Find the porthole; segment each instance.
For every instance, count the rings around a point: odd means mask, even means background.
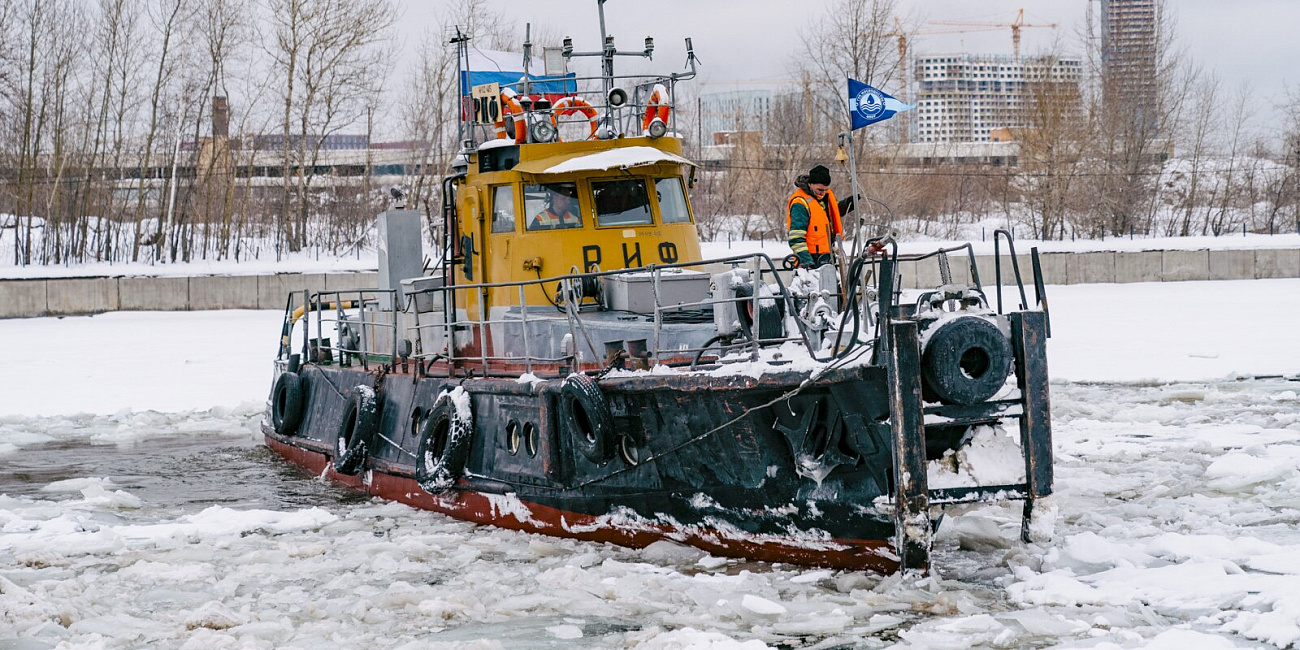
[[[521,443],[521,433],[519,424],[516,420],[510,419],[506,426],[506,448],[510,455],[516,455],[520,449]]]
[[[422,408],[417,406],[412,410],[411,417],[411,433],[416,436],[421,434],[424,421],[425,412]]]
[[[619,452],[625,462],[630,466],[634,467],[640,464],[641,460],[639,449],[629,436],[619,436]]]
[[[523,436],[527,454],[531,457],[536,457],[539,450],[539,433],[535,425],[530,422],[523,424]]]

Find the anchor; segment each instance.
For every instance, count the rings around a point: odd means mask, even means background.
[[[820,486],[825,477],[838,466],[851,464],[856,461],[837,449],[843,432],[843,419],[838,417],[832,418],[830,426],[821,426],[820,412],[822,403],[820,399],[813,402],[810,408],[805,409],[797,425],[789,426],[777,421],[775,428],[783,433],[791,447],[795,462],[794,467],[797,474],[813,480]]]

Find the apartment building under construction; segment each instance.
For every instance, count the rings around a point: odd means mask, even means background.
[[[1083,60],[1078,57],[1021,57],[998,55],[961,53],[917,56],[912,60],[915,83],[915,113],[912,120],[911,140],[924,143],[982,142],[992,141],[994,133],[1003,129],[1018,129],[1030,126],[1028,111],[1032,84],[1050,84],[1065,89],[1072,87],[1076,91],[1083,75]],[[1077,96],[1077,92],[1070,92],[1062,95]]]
[[[1100,0],[1101,14],[1100,21],[1102,64],[1106,75],[1104,88],[1109,103],[1121,102],[1126,105],[1136,107],[1154,106],[1156,98],[1156,82],[1158,43],[1157,21],[1158,0]]]

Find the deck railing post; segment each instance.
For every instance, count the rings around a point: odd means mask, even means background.
[[[1052,442],[1050,419],[1050,399],[1046,360],[1046,314],[1040,311],[1010,313],[1017,377],[1023,401],[1023,414],[1020,418],[1021,443],[1026,469],[1026,495],[1024,515],[1022,522],[1022,540],[1030,541],[1035,499],[1052,494],[1053,489]]]
[[[521,317],[522,337],[525,360],[526,372],[532,374],[532,364],[531,349],[529,341],[528,322],[528,308],[525,295],[525,285],[519,284],[518,288]]]
[[[650,358],[654,364],[658,364],[659,360],[661,327],[663,318],[662,313],[660,278],[660,269],[651,264],[652,280],[652,287],[654,302],[654,311],[653,348],[650,352]]]
[[[454,338],[459,320],[459,311],[447,311],[444,320],[446,325],[448,360],[448,377],[455,376],[457,368],[460,362],[460,358],[457,354],[456,343]],[[456,302],[454,293],[457,289],[453,287],[451,301],[453,308]],[[468,320],[468,302],[466,302],[466,316]]]
[[[480,352],[483,374],[487,377],[488,367],[488,334],[486,320],[487,289],[480,291],[478,304],[479,308],[478,329],[479,334]]]
[[[888,363],[890,357],[886,356],[892,347],[890,342],[891,334],[889,325],[892,321],[893,290],[895,274],[895,260],[887,254],[882,257],[880,264],[878,284],[878,316],[877,323],[879,344],[873,352],[874,363]]]
[[[309,352],[310,346],[310,290],[305,288],[302,292],[304,297],[303,312],[301,319],[304,333],[302,357],[303,362],[311,361]]]
[[[890,323],[891,343],[889,362],[890,419],[893,447],[893,468],[896,539],[895,546],[903,569],[928,570],[932,536],[929,508],[926,450],[920,370],[921,355],[917,322],[904,320]]]
[[[358,355],[364,370],[369,370],[366,352],[370,347],[369,334],[366,327],[366,317],[364,299],[364,293],[361,289],[357,291],[359,308],[360,308],[358,325],[360,337],[359,335]]]
[[[398,313],[403,309],[398,303],[401,297],[397,290],[389,290],[393,293],[391,297],[393,308],[390,313],[391,321],[391,334],[392,340],[391,353],[389,367],[390,372],[396,369],[398,357]]]
[[[751,300],[752,317],[751,334],[753,349],[751,355],[753,360],[759,360],[761,333],[761,323],[762,319],[759,299],[762,282],[762,270],[759,259],[755,256],[752,260],[752,272],[753,286]]]

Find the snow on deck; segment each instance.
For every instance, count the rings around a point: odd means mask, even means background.
[[[621,169],[663,163],[669,163],[693,165],[690,161],[682,157],[647,146],[633,146],[614,149],[573,157],[545,168],[535,173],[552,174],[585,171],[596,171],[614,169]]]

